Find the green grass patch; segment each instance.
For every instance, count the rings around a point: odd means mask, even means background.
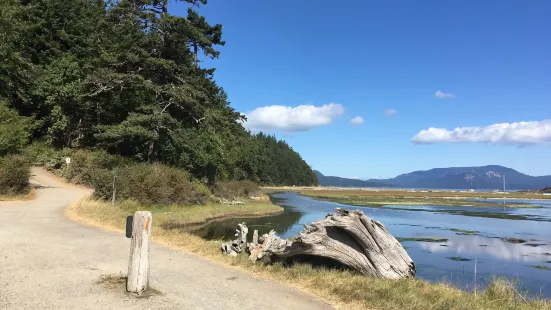
[[[446,206],[461,206],[478,207],[501,208],[505,207],[512,208],[540,208],[540,206],[513,203],[499,204],[480,201],[472,201],[473,198],[481,198],[468,193],[436,192],[427,193],[418,191],[414,192],[391,190],[387,191],[347,190],[298,190],[300,194],[320,200],[335,202],[343,204],[358,206],[377,207],[382,207],[386,205],[423,205]]]
[[[502,240],[508,242],[508,243],[517,244],[521,244],[526,242],[526,240],[525,239],[515,238],[502,238]]]
[[[527,243],[523,245],[527,246],[536,247],[547,245],[543,243]]]
[[[542,265],[531,265],[530,267],[537,269],[544,270],[551,270],[551,267]]]
[[[453,257],[448,257],[448,259],[455,261],[462,261],[460,262],[468,261],[472,261],[472,259],[460,257],[455,256]]]
[[[480,231],[474,230],[469,230],[457,229],[453,228],[455,229],[450,229],[450,231],[454,232],[459,235],[476,235],[480,233]]]

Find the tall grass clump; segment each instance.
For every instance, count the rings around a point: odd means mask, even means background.
[[[20,155],[10,155],[12,156],[0,157],[0,195],[5,195],[9,196],[16,195],[27,194],[30,189],[29,181],[30,175],[30,162],[24,157]]]

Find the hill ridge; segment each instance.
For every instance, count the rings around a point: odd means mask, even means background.
[[[360,180],[326,176],[315,170],[320,185],[325,186],[362,187],[389,187],[412,188],[455,189],[472,189],[503,190],[503,177],[505,174],[505,188],[508,190],[517,190],[540,189],[545,187],[551,185],[551,176],[531,176],[520,172],[514,169],[498,165],[485,165],[483,166],[449,167],[445,168],[434,168],[426,170],[419,170],[401,174],[393,178]],[[354,185],[336,185],[338,184],[356,184]]]

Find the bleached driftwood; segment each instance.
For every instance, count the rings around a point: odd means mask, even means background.
[[[254,245],[258,244],[258,240],[259,238],[258,234],[258,230],[254,230],[253,233],[253,237],[252,244]]]
[[[238,224],[239,229],[236,229],[236,233],[235,236],[237,237],[235,240],[222,244],[221,248],[222,252],[226,255],[235,256],[242,251],[247,248],[247,239],[248,229],[244,221],[243,223]]]
[[[150,259],[149,244],[151,243],[152,221],[152,214],[148,211],[136,211],[133,217],[131,243],[127,279],[127,291],[141,295],[148,289],[149,283]]]
[[[219,198],[219,202],[223,204],[236,205],[242,205],[246,204],[242,201],[236,200],[235,198],[231,200],[228,200],[223,198]]]
[[[378,278],[406,278],[415,276],[415,264],[402,246],[386,229],[383,224],[367,217],[360,210],[350,211],[336,208],[336,213],[327,215],[325,219],[313,222],[293,240],[285,240],[278,237],[273,230],[268,234],[264,234],[261,239],[262,244],[256,245],[252,244],[248,248],[251,260],[259,259],[267,255],[284,259],[291,259],[300,255],[328,258],[361,273],[366,276]]]

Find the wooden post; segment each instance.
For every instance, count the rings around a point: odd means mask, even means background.
[[[149,246],[151,237],[152,217],[151,212],[145,211],[136,211],[133,217],[132,233],[127,282],[127,291],[133,293],[141,294],[148,289],[149,281]]]
[[[253,237],[252,241],[253,245],[257,245],[258,243],[258,230],[254,230],[253,233]]]
[[[475,258],[474,275],[474,294],[476,298],[477,295],[477,285],[476,281],[477,271],[477,258]]]
[[[116,196],[116,187],[117,177],[118,176],[114,175],[113,186],[112,202],[112,206],[115,206]]]

